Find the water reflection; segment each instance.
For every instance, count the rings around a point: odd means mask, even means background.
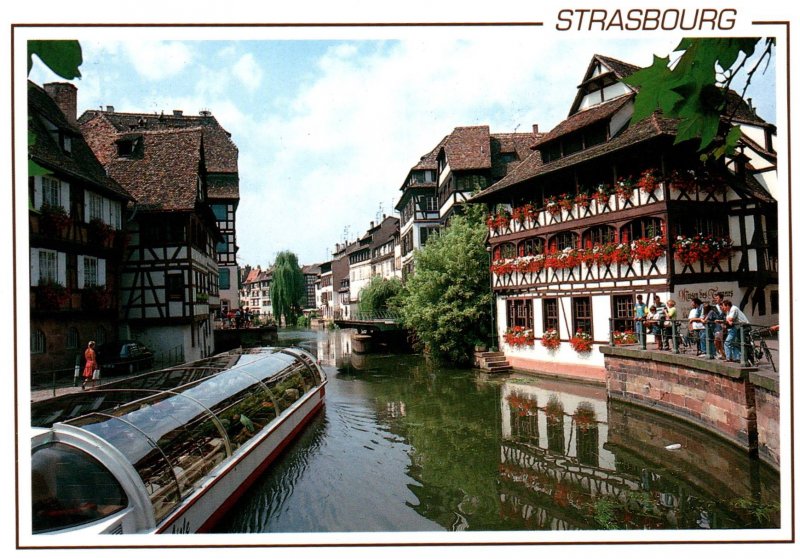
[[[606,401],[604,388],[519,375],[493,377],[470,371],[445,369],[415,355],[352,355],[349,331],[281,333],[285,344],[297,344],[315,353],[330,375],[325,414],[276,464],[220,530],[231,532],[302,532],[474,530],[676,529],[778,527],[779,476],[723,441],[682,423],[624,404]],[[671,443],[681,443],[679,452],[664,449]]]

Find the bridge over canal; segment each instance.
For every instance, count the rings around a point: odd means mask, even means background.
[[[341,317],[334,320],[335,325],[343,329],[355,329],[359,335],[354,336],[352,350],[357,353],[372,353],[379,350],[386,350],[395,351],[408,349],[408,331],[403,327],[399,316],[395,314],[386,312],[380,313],[368,313],[354,312],[347,318]]]

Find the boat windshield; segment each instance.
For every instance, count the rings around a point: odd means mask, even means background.
[[[96,521],[126,508],[128,503],[125,492],[115,478],[100,462],[78,449],[62,443],[50,443],[36,448],[32,455],[32,528],[34,533],[42,533]]]
[[[65,423],[93,433],[119,450],[136,470],[141,478],[153,504],[156,521],[160,521],[194,490],[201,486],[206,475],[216,466],[269,425],[274,419],[315,386],[321,384],[321,375],[311,359],[303,353],[263,351],[237,355],[234,367],[126,404],[96,411],[71,420]]]

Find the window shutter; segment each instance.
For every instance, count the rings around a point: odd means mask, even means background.
[[[39,250],[36,248],[30,248],[30,275],[30,286],[39,286]]]
[[[42,197],[42,176],[34,176],[34,208],[37,210],[41,208],[43,200]]]
[[[84,222],[89,224],[90,220],[90,194],[88,190],[84,189]]]
[[[97,285],[102,287],[106,285],[106,259],[97,259]]]
[[[66,253],[58,252],[57,255],[57,267],[56,271],[57,283],[62,286],[67,286],[66,277]]]
[[[70,196],[70,183],[63,181],[59,181],[60,186],[59,190],[61,206],[65,209],[67,214],[69,215],[71,211]]]
[[[85,286],[85,255],[78,255],[77,260],[77,288],[82,290]]]

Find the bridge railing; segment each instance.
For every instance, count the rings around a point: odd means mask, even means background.
[[[401,318],[399,314],[391,311],[373,311],[369,312],[355,311],[351,313],[350,320],[359,321],[378,321],[401,322]]]

